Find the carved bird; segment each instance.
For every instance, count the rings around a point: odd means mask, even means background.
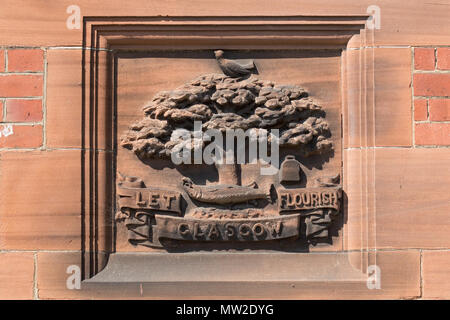
[[[241,61],[237,61],[226,59],[223,56],[224,52],[222,50],[214,51],[216,59],[221,69],[225,75],[232,77],[242,77],[247,76],[251,73],[251,69],[255,68],[253,60]]]

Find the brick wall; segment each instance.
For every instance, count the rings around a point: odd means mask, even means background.
[[[415,146],[450,146],[450,48],[446,47],[414,47],[414,54],[413,86],[414,106],[414,114]]]
[[[66,10],[72,1],[62,0],[50,5],[44,0],[22,1],[5,0],[0,13],[0,141],[0,299],[37,299],[141,296],[140,292],[130,291],[103,293],[99,290],[85,292],[66,289],[67,266],[80,263],[81,238],[80,234],[81,214],[80,192],[81,126],[81,30],[67,30],[66,25]],[[386,272],[386,290],[365,295],[337,287],[332,290],[311,293],[310,297],[391,298],[441,299],[450,297],[450,284],[447,279],[450,271],[450,200],[448,195],[450,150],[450,38],[448,34],[450,15],[439,7],[413,0],[406,7],[403,1],[378,1],[382,11],[382,28],[375,33],[375,57],[380,68],[375,73],[376,89],[383,94],[376,97],[376,146],[369,147],[376,151],[377,215],[376,219],[377,247],[372,249],[380,253],[379,263]],[[339,14],[364,13],[372,1],[346,0],[339,4],[323,0],[318,2],[289,0],[282,6],[275,8],[270,0],[250,0],[244,3],[232,0],[208,8],[202,0],[161,2],[149,4],[148,0],[136,0],[128,6],[121,1],[92,2],[81,0],[79,4],[83,16],[197,15],[296,14],[333,12]],[[349,158],[362,149],[348,150]],[[402,83],[410,78],[412,85]]]
[[[2,135],[0,139],[0,148],[38,148],[43,146],[44,123],[43,118],[44,84],[44,50],[32,48],[16,48],[12,47],[1,50],[0,55],[0,102],[1,110],[0,112],[3,126]]]
[[[450,143],[450,47],[446,46],[413,47],[412,89],[414,117],[413,121],[414,131],[414,143],[416,147],[449,149]],[[425,298],[435,298],[448,299],[450,295],[450,286],[447,279],[450,261],[450,254],[447,246],[443,245],[441,249],[433,250],[422,250],[422,284]],[[444,218],[443,223],[449,223],[448,218]],[[450,161],[450,156],[445,154],[447,158],[446,162]],[[444,166],[443,170],[449,170]],[[428,219],[434,219],[431,215]],[[447,209],[446,215],[450,214]]]

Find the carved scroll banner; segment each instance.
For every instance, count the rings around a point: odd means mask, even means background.
[[[298,236],[299,230],[300,214],[284,216],[270,218],[252,219],[210,219],[206,220],[202,219],[190,219],[159,215],[155,215],[156,221],[158,228],[158,237],[181,240],[206,241],[253,241],[270,240],[294,237]]]
[[[325,188],[302,188],[278,190],[278,196],[279,210],[280,212],[304,210],[327,209],[332,209],[339,210],[340,200],[342,193],[341,187],[327,187]]]
[[[181,196],[179,192],[173,191],[163,190],[155,188],[132,188],[119,185],[118,189],[119,201],[119,208],[126,208],[137,209],[144,210],[142,209],[152,210],[174,212],[179,214],[181,213],[180,202]]]

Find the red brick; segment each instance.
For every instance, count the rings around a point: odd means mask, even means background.
[[[42,126],[40,125],[27,126],[13,125],[12,128],[12,134],[4,136],[3,131],[0,139],[0,148],[34,148],[42,146],[43,138]],[[2,131],[8,126],[7,125],[0,126],[0,130]]]
[[[0,299],[33,299],[34,261],[33,253],[5,252],[0,254]]]
[[[415,139],[416,145],[440,145],[438,146],[446,145],[450,145],[450,123],[419,123],[415,125]]]
[[[43,92],[43,77],[40,75],[6,75],[0,76],[0,97],[27,97],[42,96]]]
[[[430,120],[433,121],[450,121],[450,99],[431,99],[430,102]]]
[[[438,48],[437,51],[437,68],[441,70],[450,70],[450,48]]]
[[[10,121],[14,122],[15,121],[19,122],[36,121],[41,121],[43,116],[42,109],[42,100],[19,100],[13,99],[15,100],[7,100],[6,105],[6,121]]]
[[[418,74],[414,74],[414,96],[450,96],[450,74],[438,74],[420,73]]]
[[[43,51],[39,49],[13,49],[8,51],[8,72],[36,72],[43,71],[44,67]]]
[[[0,101],[0,122],[4,121],[3,120],[3,101]]]
[[[4,50],[0,50],[0,72],[4,72],[5,70],[5,55]]]
[[[415,48],[414,51],[414,66],[416,70],[434,70],[435,68],[435,53],[433,48]]]
[[[427,103],[427,99],[417,99],[415,100],[414,101],[414,120],[419,121],[423,120],[427,120],[428,116]]]

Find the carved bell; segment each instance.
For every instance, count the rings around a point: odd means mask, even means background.
[[[295,158],[295,156],[289,154],[281,164],[280,173],[280,183],[291,182],[300,182],[300,171],[301,169],[300,164]]]

